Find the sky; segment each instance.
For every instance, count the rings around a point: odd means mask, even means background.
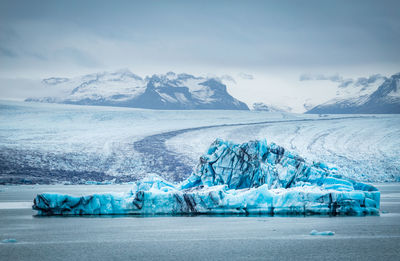
[[[1,0],[0,5],[0,99],[23,99],[34,93],[47,93],[39,83],[41,79],[54,76],[69,77],[102,71],[114,71],[126,68],[141,76],[171,71],[189,73],[196,75],[230,75],[235,81],[227,82],[229,93],[246,102],[287,103],[296,107],[308,99],[312,102],[320,102],[326,100],[334,94],[337,81],[301,81],[303,75],[323,75],[328,79],[337,76],[345,78],[365,77],[377,73],[387,76],[400,71],[400,1],[356,1],[205,1],[35,1]]]

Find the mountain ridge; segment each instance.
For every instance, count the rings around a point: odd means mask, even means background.
[[[389,77],[383,77],[379,75],[374,75],[376,80],[369,82],[372,84],[367,84],[361,88],[358,92],[346,97],[343,94],[324,103],[316,106],[306,112],[310,114],[318,113],[335,114],[393,114],[400,113],[400,73],[396,73]],[[348,86],[344,86],[344,88],[348,88]],[[373,86],[374,83],[377,86]]]
[[[243,110],[249,110],[246,104],[236,99],[229,94],[227,90],[227,86],[218,79],[214,78],[198,77],[186,73],[176,74],[172,71],[165,74],[155,74],[143,78],[127,70],[122,70],[115,72],[105,72],[85,75],[80,77],[72,78],[53,77],[42,80],[42,84],[53,88],[60,87],[60,95],[53,97],[27,98],[25,101],[30,102],[41,102],[85,105],[110,106],[155,109],[178,110],[196,109]]]

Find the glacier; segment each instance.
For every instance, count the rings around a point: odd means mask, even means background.
[[[335,167],[321,162],[308,162],[298,155],[278,145],[262,140],[251,141],[239,144],[217,138],[211,145],[205,154],[201,156],[198,164],[191,175],[185,180],[176,184],[168,181],[156,175],[150,175],[144,179],[133,184],[129,193],[96,194],[78,197],[69,195],[46,193],[37,195],[34,200],[33,209],[38,211],[39,215],[162,215],[228,214],[259,215],[310,215],[314,214],[329,215],[374,215],[379,214],[380,201],[380,193],[378,189],[371,185],[359,182],[340,175]]]
[[[202,111],[198,110],[186,111],[159,111],[127,108],[84,106],[57,104],[0,101],[0,171],[0,184],[84,184],[88,181],[102,182],[115,180],[117,184],[139,180],[151,173],[155,173],[170,181],[179,182],[188,177],[198,162],[199,157],[217,137],[240,143],[253,139],[262,139],[266,137],[309,160],[328,162],[336,165],[342,174],[354,179],[367,182],[377,182],[400,181],[400,115],[376,115],[372,116],[330,115],[275,113],[256,111]]]

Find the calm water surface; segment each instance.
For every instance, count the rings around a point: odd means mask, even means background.
[[[37,193],[46,192],[54,192],[80,195],[101,192],[115,191],[124,192],[130,189],[128,185],[92,186],[0,186],[0,260],[142,260],[293,260],[317,259],[324,260],[399,260],[400,252],[400,184],[396,183],[376,184],[381,191],[381,208],[382,212],[380,216],[352,217],[216,217],[201,216],[193,217],[148,217],[144,218],[128,216],[120,217],[34,217],[35,212],[31,210],[32,200]],[[308,234],[314,229],[321,231],[329,230],[335,232],[335,236],[312,236]],[[2,240],[15,239],[14,243]]]

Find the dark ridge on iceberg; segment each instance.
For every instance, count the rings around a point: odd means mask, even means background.
[[[340,185],[350,187],[354,186],[358,187],[361,184],[336,173],[337,169],[324,163],[318,162],[309,163],[299,156],[274,143],[268,144],[266,140],[258,141],[251,141],[241,144],[237,144],[220,139],[216,139],[210,146],[206,154],[200,157],[200,161],[193,173],[184,183],[183,188],[191,187],[200,185],[207,186],[227,185],[228,189],[238,189],[258,187],[267,184],[269,189],[274,188],[282,188],[286,189],[310,184],[330,187],[332,184],[324,184],[327,178],[341,179]],[[376,190],[373,186],[365,185],[368,189],[372,191]]]

